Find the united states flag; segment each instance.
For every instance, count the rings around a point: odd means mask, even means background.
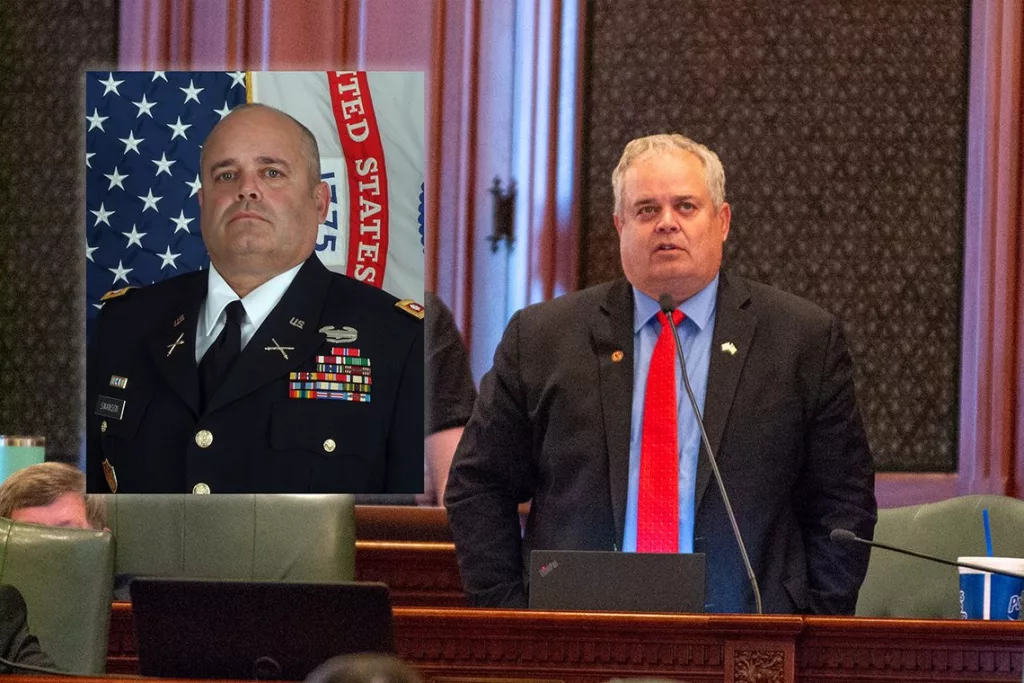
[[[200,187],[199,147],[214,125],[232,108],[246,101],[245,72],[227,73],[195,72],[89,72],[86,77],[86,214],[87,316],[88,328],[102,306],[100,298],[108,291],[124,287],[148,285],[166,278],[208,266],[209,261],[199,230],[197,193]]]

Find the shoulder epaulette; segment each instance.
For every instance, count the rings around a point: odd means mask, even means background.
[[[411,299],[404,299],[397,302],[395,306],[401,310],[421,320],[424,318],[425,310],[423,305]]]
[[[138,287],[133,286],[129,286],[119,289],[110,291],[101,296],[101,302],[120,297],[127,293],[130,290]]]

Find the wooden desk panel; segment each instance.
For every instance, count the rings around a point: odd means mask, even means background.
[[[402,542],[361,540],[356,542],[356,579],[362,581],[378,581],[387,584],[391,590],[393,606],[454,607],[466,606],[467,602],[463,594],[453,544],[437,542]]]
[[[900,620],[784,616],[608,614],[395,607],[394,616],[396,648],[399,655],[436,683],[468,683],[475,681],[514,683],[599,683],[614,677],[657,677],[722,683],[839,683],[862,683],[938,681],[965,683],[1020,683],[1024,666],[1024,623]],[[108,672],[137,673],[132,616],[128,603],[114,603]]]

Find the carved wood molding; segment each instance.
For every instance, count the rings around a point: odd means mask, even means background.
[[[733,683],[784,683],[795,680],[795,647],[793,642],[775,641],[748,642],[728,643],[727,650],[726,671],[731,673]]]
[[[780,616],[712,615],[669,615],[481,610],[396,607],[394,613],[396,651],[430,680],[442,683],[485,681],[492,683],[596,683],[613,678],[643,677],[730,683],[866,683],[935,680],[964,682],[1021,682],[1024,653],[1024,624],[1012,622],[978,622]],[[113,604],[108,665],[109,673],[137,673],[137,666],[131,610],[127,603]]]
[[[877,680],[881,676],[906,680],[1021,681],[1024,674],[1024,622],[888,619],[847,619],[819,617],[807,619],[807,628],[798,647],[798,667],[800,681],[843,681]]]
[[[906,675],[927,676],[956,676],[956,680],[991,680],[990,675],[999,674],[1015,681],[1021,680],[1024,657],[1024,631],[1017,645],[1006,644],[991,647],[979,646],[959,647],[955,644],[933,643],[929,645],[908,643],[867,645],[802,647],[800,651],[799,666],[801,677],[828,674],[831,679],[840,671],[852,671],[864,676],[900,672]]]

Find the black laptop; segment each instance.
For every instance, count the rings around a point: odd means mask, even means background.
[[[130,589],[136,628],[141,675],[150,677],[301,680],[317,666],[335,655],[362,652],[393,653],[392,613],[388,586],[378,583],[287,583],[148,578],[135,578]]]
[[[705,608],[705,587],[706,565],[704,554],[638,553],[594,551],[532,550],[530,566],[529,604],[531,609],[554,610],[693,613],[703,613]]]

